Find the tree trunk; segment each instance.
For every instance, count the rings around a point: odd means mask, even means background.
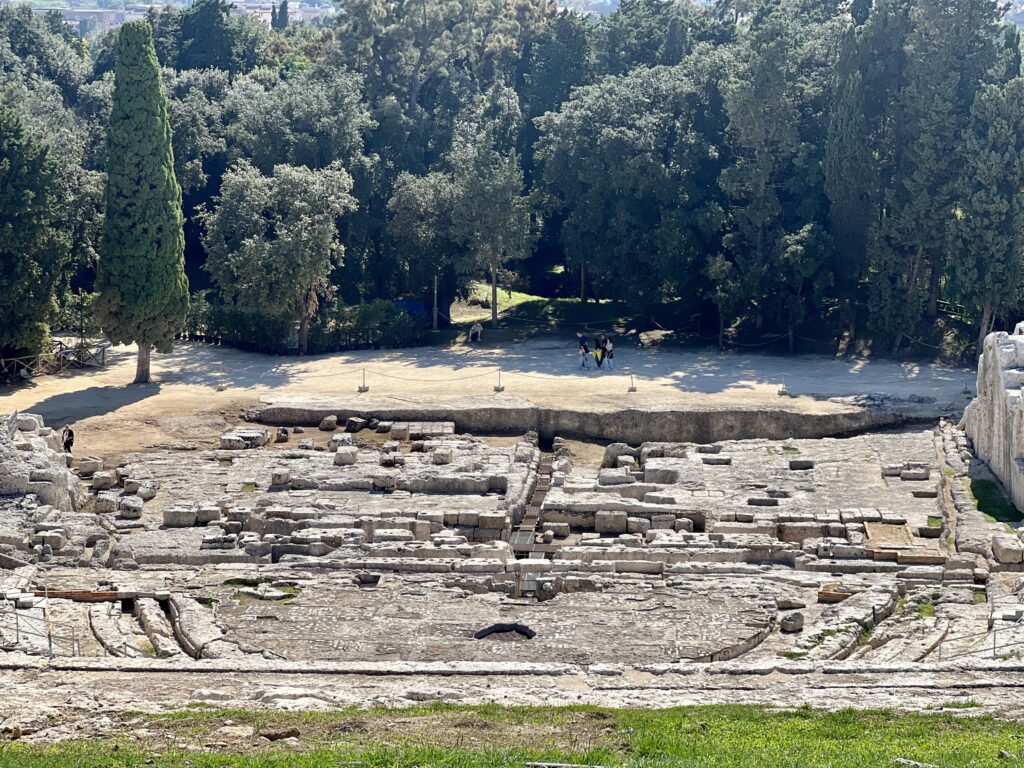
[[[936,264],[932,270],[930,284],[930,289],[929,302],[927,310],[927,317],[934,320],[937,315],[937,304],[940,284],[941,272]]]
[[[720,351],[724,351],[724,316],[721,306],[718,307],[719,321],[718,346]]]
[[[299,323],[298,340],[299,354],[302,355],[306,353],[308,338],[308,333],[309,317],[304,311]]]
[[[903,336],[903,332],[901,331],[897,333],[897,334],[892,350],[892,355],[896,355],[899,353]]]
[[[794,353],[795,349],[794,333],[794,329],[792,325],[789,325],[788,330],[788,346],[790,354]]]
[[[978,340],[978,355],[981,355],[984,349],[984,341],[989,329],[993,314],[990,300],[983,303],[983,312],[980,324],[980,328]]]
[[[491,267],[491,316],[492,328],[498,329],[497,284],[497,267],[496,263],[492,262]]]
[[[139,343],[138,348],[137,366],[136,375],[133,383],[140,384],[149,383],[151,379],[150,369],[151,355],[151,345],[147,344]]]
[[[581,262],[580,269],[580,297],[581,303],[586,303],[586,266],[585,262]]]

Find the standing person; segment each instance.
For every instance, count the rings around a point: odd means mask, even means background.
[[[613,350],[614,346],[612,341],[609,337],[604,340],[604,346],[605,352],[604,354],[607,367],[609,371],[614,370],[614,355]]]
[[[604,344],[605,340],[605,336],[602,333],[598,338],[595,344],[594,355],[595,362],[598,369],[601,369],[604,360],[605,350]]]
[[[583,368],[589,369],[589,365],[587,363],[587,359],[589,355],[589,349],[588,344],[589,340],[586,334],[581,331],[577,331],[578,350],[581,366]]]
[[[70,454],[74,444],[75,435],[70,425],[65,425],[62,432],[62,439],[61,437],[64,452]]]

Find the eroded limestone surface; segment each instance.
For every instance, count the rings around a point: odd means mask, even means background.
[[[621,676],[637,689],[703,664],[726,675],[732,663],[745,674],[820,674],[823,665],[941,664],[945,675],[983,660],[1011,659],[1023,637],[1019,539],[977,513],[963,486],[974,458],[968,437],[950,425],[839,438],[606,445],[599,463],[577,455],[563,439],[543,451],[535,434],[503,440],[454,433],[453,423],[325,417],[303,430],[244,424],[226,434],[219,450],[133,453],[117,468],[83,456],[69,472],[46,427],[35,419],[15,418],[0,437],[7,492],[0,505],[0,649],[15,666],[34,656],[81,660],[82,670],[209,672],[212,663],[247,674],[461,675],[559,679],[586,673],[588,691]]]

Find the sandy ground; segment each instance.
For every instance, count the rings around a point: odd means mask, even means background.
[[[354,395],[365,377],[371,396],[426,398],[492,394],[499,378],[506,391],[543,405],[591,406],[598,409],[655,403],[690,408],[733,406],[779,406],[809,412],[825,412],[838,407],[820,397],[878,393],[904,398],[913,395],[935,398],[940,403],[966,403],[965,388],[973,389],[974,372],[935,364],[840,359],[818,356],[776,356],[708,350],[686,351],[638,349],[621,344],[616,350],[616,371],[580,369],[574,338],[546,337],[512,345],[427,347],[405,350],[367,351],[299,358],[271,356],[200,344],[182,343],[170,354],[153,356],[154,384],[133,386],[135,348],[121,346],[108,351],[108,368],[40,378],[18,389],[0,389],[0,412],[17,410],[41,413],[50,425],[73,424],[78,435],[78,447],[90,453],[112,454],[140,448],[202,446],[214,440],[225,424],[237,422],[243,409],[270,394]],[[779,398],[782,385],[795,397]],[[638,392],[626,393],[632,382]]]

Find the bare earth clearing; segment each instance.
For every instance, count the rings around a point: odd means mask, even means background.
[[[354,396],[365,372],[370,398],[408,396],[433,399],[492,394],[501,368],[501,381],[508,394],[520,396],[536,404],[588,408],[598,412],[631,406],[676,405],[681,409],[711,409],[731,406],[781,408],[809,413],[828,413],[842,408],[821,398],[879,393],[898,398],[934,398],[933,413],[959,412],[971,397],[963,391],[973,389],[973,372],[935,364],[836,359],[817,356],[782,357],[728,352],[643,350],[621,346],[616,350],[616,371],[579,370],[574,340],[553,337],[511,346],[453,347],[361,352],[300,358],[270,356],[199,344],[179,344],[171,355],[153,355],[154,384],[140,386],[128,385],[134,374],[135,348],[116,347],[108,352],[108,369],[37,379],[28,386],[14,390],[0,388],[0,412],[25,411],[41,414],[49,425],[74,424],[80,449],[110,459],[129,451],[193,443],[198,447],[211,445],[227,424],[236,422],[241,410],[267,395]],[[638,392],[627,394],[632,372]],[[778,396],[783,383],[792,397]]]

